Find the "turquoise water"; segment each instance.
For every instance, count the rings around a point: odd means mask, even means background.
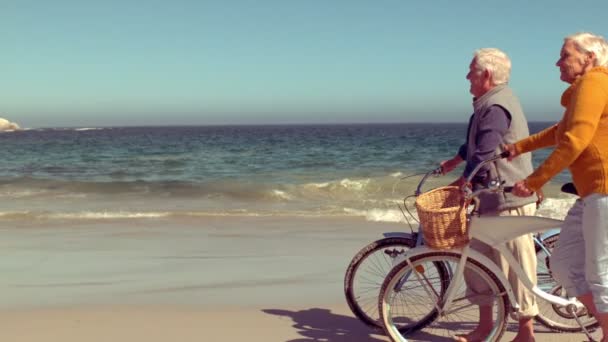
[[[406,175],[421,173],[436,167],[440,161],[452,157],[464,140],[467,124],[379,124],[375,125],[272,126],[180,127],[141,127],[36,129],[1,134],[0,200],[3,204],[0,214],[2,219],[100,219],[130,217],[233,215],[360,215],[379,220],[395,220],[395,203],[413,192],[419,177],[401,178]],[[549,151],[541,151],[533,155],[536,164],[546,157]],[[569,180],[568,173],[562,173],[554,182],[555,186]],[[547,127],[550,123],[531,123],[532,132]],[[450,177],[434,180],[433,185],[448,182]]]

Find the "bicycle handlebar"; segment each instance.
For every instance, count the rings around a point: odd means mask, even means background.
[[[495,192],[500,191],[508,193],[512,192],[514,186],[503,186],[504,182],[500,182],[500,180],[492,180],[488,186],[488,187],[474,191],[472,191],[471,186],[471,182],[474,177],[481,168],[486,165],[500,159],[508,158],[510,155],[510,151],[505,151],[479,163],[473,170],[469,176],[466,180],[465,185],[461,188],[464,194],[466,199],[475,201],[475,207],[479,206],[478,205],[478,195],[485,192]]]
[[[426,182],[427,178],[433,175],[434,176],[438,176],[443,174],[441,165],[438,167],[426,173],[423,177],[419,183],[415,192],[415,196],[419,196],[422,192],[422,187],[425,182]]]
[[[507,158],[511,155],[509,151],[505,151],[501,153],[481,162],[473,169],[469,176],[468,178],[467,176],[466,182],[469,183],[471,182],[473,178],[482,167],[488,164],[497,160]]]
[[[487,164],[503,158],[508,158],[511,154],[507,151],[505,151],[488,159],[478,164],[471,173],[467,179],[465,184],[470,184],[471,180],[482,167]],[[419,196],[422,192],[422,187],[426,181],[428,177],[433,176],[438,176],[443,174],[442,166],[440,166],[426,173],[421,180],[418,185],[415,192],[415,196]],[[511,192],[513,187],[511,186],[509,187],[503,187],[503,192]],[[469,191],[469,195],[474,195],[476,194]],[[483,189],[479,191],[484,191]]]

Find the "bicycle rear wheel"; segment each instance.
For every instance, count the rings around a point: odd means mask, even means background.
[[[478,280],[475,284],[485,284],[487,289],[482,295],[469,293],[463,280],[457,289],[450,309],[439,316],[436,308],[444,299],[444,294],[438,292],[434,289],[442,286],[435,284],[444,280],[436,278],[426,272],[433,264],[440,263],[452,270],[456,270],[461,254],[454,252],[437,251],[415,256],[410,259],[411,265],[405,260],[393,268],[382,285],[379,297],[379,310],[386,334],[394,341],[407,341],[405,336],[426,341],[453,338],[457,335],[465,335],[471,332],[477,327],[479,320],[479,306],[475,304],[484,299],[492,308],[493,317],[491,330],[485,341],[498,341],[504,332],[510,308],[510,304],[506,295],[505,290],[494,274],[476,260],[469,259],[465,266],[466,274],[475,276]],[[425,326],[422,330],[413,331],[400,328],[405,321],[424,321],[420,326]],[[432,315],[421,316],[431,311]]]
[[[542,241],[543,245],[549,253],[539,246],[536,246],[537,268],[537,286],[544,291],[558,296],[567,297],[565,292],[562,287],[557,284],[550,271],[550,254],[553,250],[559,238],[559,233],[546,238]],[[543,300],[538,300],[539,313],[535,318],[536,321],[550,329],[562,332],[580,332],[583,330],[576,321],[573,314],[567,312],[565,308],[553,304]],[[582,308],[577,314],[585,328],[592,329],[600,326],[594,317],[589,316],[586,310]]]
[[[415,246],[415,240],[407,237],[394,237],[381,239],[370,243],[358,252],[350,263],[345,274],[344,285],[345,297],[350,308],[357,318],[369,326],[378,328],[382,328],[378,308],[378,296],[382,283],[389,272],[403,257],[406,252]],[[429,271],[444,280],[440,285],[445,285],[449,276],[444,264],[438,263],[432,265]],[[415,331],[418,322],[411,322],[403,327]],[[438,289],[441,293],[445,290],[445,286]]]

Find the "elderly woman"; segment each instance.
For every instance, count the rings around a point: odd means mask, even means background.
[[[569,211],[557,246],[551,259],[552,272],[557,281],[564,286],[568,294],[577,297],[597,318],[603,331],[603,341],[608,342],[608,42],[602,37],[589,33],[580,33],[566,37],[557,64],[561,73],[561,80],[571,85],[561,96],[561,104],[566,108],[560,123],[504,148],[511,152],[511,158],[523,153],[555,145],[554,151],[531,175],[515,184],[513,193],[518,196],[529,196],[566,167],[570,170],[580,197]]]

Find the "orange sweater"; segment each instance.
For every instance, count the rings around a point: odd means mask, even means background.
[[[528,187],[533,190],[538,190],[553,177],[567,167],[571,170],[574,183],[581,197],[594,193],[608,194],[608,68],[602,67],[595,67],[576,80],[562,95],[561,103],[566,109],[563,117],[559,123],[538,133],[516,143],[515,147],[519,153],[523,153],[545,147],[556,146],[551,154],[526,180]]]

